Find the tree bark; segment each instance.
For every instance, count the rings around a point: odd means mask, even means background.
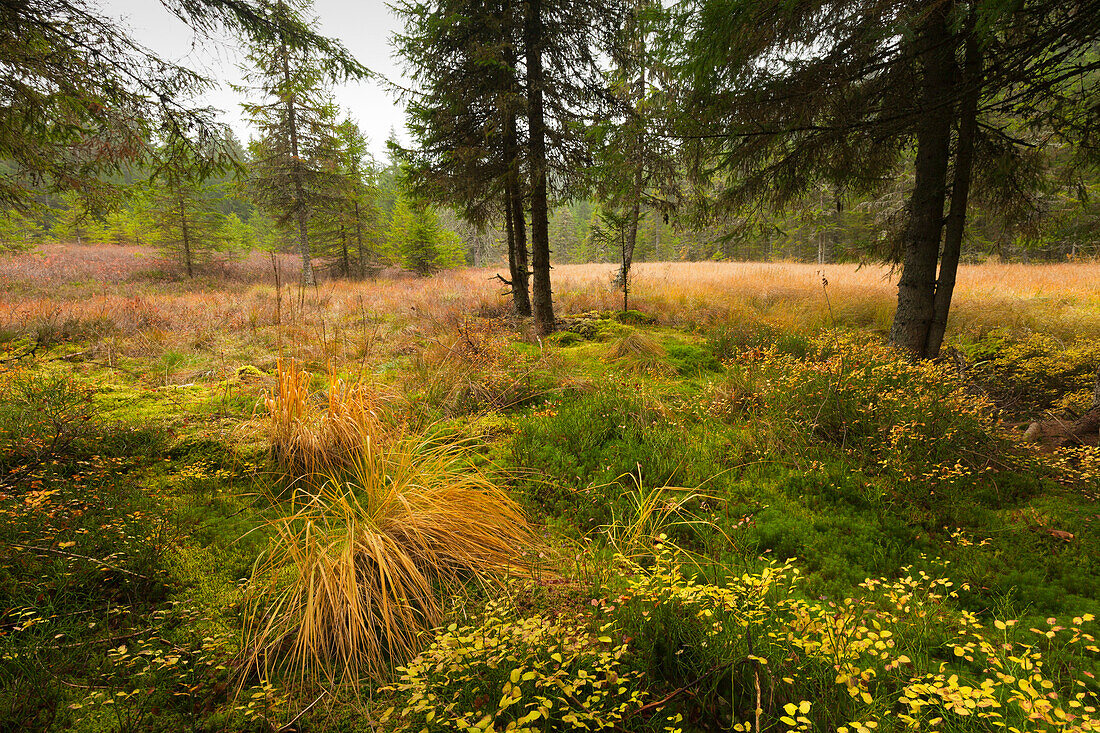
[[[949,213],[945,229],[944,245],[934,297],[933,317],[925,350],[926,357],[934,358],[939,355],[946,328],[966,224],[966,217],[973,162],[974,141],[976,130],[977,107],[980,96],[982,68],[981,50],[973,33],[973,17],[967,25],[969,33],[966,43],[963,82],[965,91],[961,102],[956,155]]]
[[[548,198],[543,86],[542,48],[544,31],[541,0],[528,0],[524,28],[524,43],[526,52],[529,149],[528,163],[531,177],[531,261],[533,273],[533,310],[536,332],[540,335],[547,335],[555,329],[550,274],[548,223]]]
[[[350,265],[348,243],[347,233],[344,224],[339,225],[342,249],[342,260],[341,264],[342,270],[342,276],[346,278],[350,276]]]
[[[523,317],[531,316],[532,312],[528,281],[528,264],[526,234],[522,191],[520,186],[518,146],[515,116],[509,111],[505,115],[504,134],[504,148],[505,162],[508,168],[505,185],[506,191],[506,223],[509,228],[509,265],[512,288],[513,307],[516,314]]]
[[[181,181],[176,180],[176,186],[180,213],[181,233],[183,252],[186,270],[188,278],[193,278],[193,272],[190,235],[187,219],[185,200],[183,193]]]
[[[636,34],[634,46],[634,53],[638,63],[639,75],[634,85],[633,100],[634,111],[637,117],[633,122],[637,125],[633,140],[634,172],[631,193],[631,209],[626,244],[618,280],[624,292],[624,311],[627,310],[627,292],[631,268],[636,247],[640,213],[641,196],[644,184],[643,143],[644,125],[640,122],[641,108],[646,89],[646,50],[645,37],[640,17],[642,2],[634,2],[634,30]]]
[[[363,247],[362,224],[360,205],[359,201],[353,201],[356,230],[357,250],[359,273],[360,278],[365,277],[366,271]]]
[[[299,251],[302,262],[301,285],[306,286],[314,286],[316,282],[311,260],[308,226],[309,213],[306,207],[304,186],[302,180],[297,123],[297,115],[294,94],[288,94],[286,102],[287,112],[287,122],[292,159],[292,175],[295,198],[295,205],[299,234]],[[289,50],[284,39],[281,45],[284,84],[288,93],[290,90],[291,80],[289,61]],[[280,12],[283,7],[280,2]]]
[[[921,118],[917,128],[917,147],[914,185],[909,206],[909,219],[903,237],[902,275],[899,284],[898,303],[890,335],[891,343],[914,356],[925,358],[929,332],[933,317],[938,257],[943,228],[946,179],[950,155],[952,112],[951,97],[954,66],[954,46],[947,22],[948,5],[942,4],[931,10],[918,38],[922,67],[920,98]]]

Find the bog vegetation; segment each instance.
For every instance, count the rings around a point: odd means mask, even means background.
[[[1094,2],[692,0],[401,0],[391,10],[403,27],[391,41],[406,76],[387,83],[406,105],[408,136],[390,138],[382,161],[334,92],[341,84],[383,82],[319,27],[307,0],[162,0],[202,44],[229,33],[241,50],[246,144],[199,101],[215,80],[163,58],[91,0],[0,2],[0,491],[0,731],[718,731],[807,733],[1100,731],[1100,282],[1096,148],[1100,15]]]
[[[149,260],[127,247],[48,248],[3,259],[3,534],[2,717],[6,728],[95,730],[332,728],[394,730],[908,730],[1091,730],[1096,728],[1100,457],[1093,442],[1035,445],[1022,441],[1028,421],[1088,410],[1099,360],[1100,308],[1087,265],[963,267],[951,343],[958,361],[912,362],[883,343],[891,312],[887,270],[830,265],[824,289],[817,264],[638,264],[634,292],[639,311],[617,312],[611,265],[561,266],[557,296],[568,317],[548,341],[515,318],[490,269],[323,285],[316,290],[276,284],[263,259],[194,288],[149,279]]]

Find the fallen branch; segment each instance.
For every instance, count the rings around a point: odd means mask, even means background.
[[[32,347],[17,356],[0,359],[0,364],[13,363],[36,354],[40,346],[40,342],[36,340]]]
[[[661,699],[642,706],[623,718],[625,720],[636,715],[645,715],[667,704],[677,697],[689,691],[693,688],[697,686],[709,677],[719,672],[723,671],[747,660],[748,659],[742,659],[713,667],[694,680],[683,686],[675,690]]]
[[[16,543],[10,543],[10,546],[71,559],[79,559],[91,562],[101,567],[105,568],[149,581],[154,581],[150,577],[122,568],[89,556],[69,553],[51,548],[47,548]]]
[[[290,721],[279,728],[279,732],[282,733],[293,730],[293,726],[297,721],[299,719],[322,699],[328,692],[327,690],[323,690],[319,696],[309,705],[301,711]]]
[[[79,357],[94,353],[95,349],[93,348],[82,351],[55,357],[48,361],[65,361],[75,359]]]

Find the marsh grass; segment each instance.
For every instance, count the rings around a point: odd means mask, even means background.
[[[390,431],[384,419],[388,413],[386,396],[362,381],[347,381],[330,370],[327,389],[323,393],[314,391],[311,386],[313,377],[294,361],[281,359],[277,361],[276,382],[264,401],[268,416],[272,450],[277,462],[292,478],[316,474],[353,456],[364,435],[380,436]]]
[[[359,447],[343,465],[330,464],[297,492],[292,513],[271,521],[272,543],[253,568],[244,633],[250,663],[266,677],[296,677],[304,681],[381,679],[419,650],[426,632],[441,622],[449,597],[471,582],[490,585],[509,574],[522,573],[522,558],[535,542],[523,512],[506,492],[471,464],[473,445],[405,435],[383,442],[361,433]]]
[[[447,418],[484,411],[508,411],[535,400],[552,388],[553,379],[549,376],[554,360],[543,351],[533,352],[510,343],[506,337],[488,329],[477,331],[461,325],[453,335],[432,339],[414,354],[411,367],[405,379],[406,389],[418,406],[437,416]]]
[[[667,360],[667,353],[664,347],[652,337],[641,332],[633,332],[619,339],[612,344],[605,358],[609,362],[630,373],[667,376],[673,374],[674,370]]]

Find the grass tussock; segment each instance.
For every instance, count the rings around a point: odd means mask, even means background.
[[[413,397],[413,401],[437,416],[446,418],[484,411],[509,410],[536,400],[552,387],[548,359],[543,353],[519,349],[502,334],[492,332],[490,327],[478,331],[461,325],[453,337],[433,340],[415,354],[406,382],[406,389]]]
[[[522,509],[501,488],[471,464],[471,446],[407,436],[380,445],[367,434],[345,468],[328,470],[313,490],[300,492],[293,513],[270,523],[275,539],[254,567],[245,627],[246,648],[265,677],[288,676],[314,681],[384,677],[419,650],[425,632],[442,622],[447,597],[471,581],[487,584],[518,571],[533,539]]]
[[[327,390],[322,394],[311,389],[312,375],[301,369],[295,361],[280,359],[277,363],[276,384],[264,401],[269,420],[272,450],[277,461],[284,470],[296,477],[317,474],[330,465],[341,463],[357,450],[364,435],[384,435],[388,430],[384,421],[385,400],[377,391],[360,382],[350,383],[333,373],[329,377]]]
[[[655,375],[671,375],[674,370],[667,361],[667,354],[664,348],[653,338],[641,332],[634,332],[616,341],[611,347],[606,356],[607,361],[631,373]]]

